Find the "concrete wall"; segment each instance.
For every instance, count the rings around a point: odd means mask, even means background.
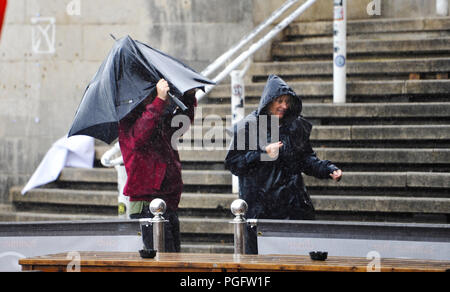
[[[29,178],[53,142],[67,133],[85,88],[113,44],[110,33],[119,38],[127,34],[181,59],[191,66],[200,71],[271,13],[286,0],[80,0],[80,13],[74,9],[67,12],[67,6],[78,0],[10,0],[0,46],[0,204],[8,201],[8,190],[10,186],[24,184]],[[413,17],[434,15],[435,0],[382,0],[382,17]],[[55,21],[55,52],[51,54],[40,54],[33,51],[32,31],[39,32],[37,25],[32,23],[32,19],[37,17],[52,17]],[[332,0],[319,0],[299,21],[332,19]],[[370,18],[366,12],[368,0],[349,0],[349,19]],[[40,49],[49,49],[42,38]],[[41,23],[42,29],[46,31],[46,24]]]

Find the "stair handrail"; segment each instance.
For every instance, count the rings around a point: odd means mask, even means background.
[[[301,0],[287,0],[283,5],[276,10],[265,20],[261,23],[251,32],[242,38],[237,44],[233,46],[219,57],[212,63],[205,68],[201,73],[203,76],[207,77],[215,71],[221,66],[231,57],[244,46],[246,45],[262,31],[271,24],[293,5]]]
[[[280,32],[293,22],[297,18],[307,10],[311,6],[318,0],[308,0],[299,7],[271,30],[264,36],[237,57],[222,71],[214,78],[212,79],[215,83],[215,85],[205,86],[205,92],[198,91],[196,95],[197,100],[199,101],[211,91],[212,89],[223,81],[230,72],[234,70],[257,51],[276,36]],[[239,44],[233,47],[227,52],[220,57],[203,71],[202,74],[210,74],[212,69],[216,69],[216,67],[221,66],[230,56],[236,52],[238,46],[242,47],[241,43],[245,40],[248,42],[256,36],[255,31],[259,30],[258,32],[262,30],[260,26],[265,27],[271,23],[277,18],[273,15],[281,15],[280,10],[286,10],[285,6],[288,6],[294,4],[289,2],[298,2],[298,0],[289,0],[279,9],[270,16],[267,22],[265,21],[239,43]]]

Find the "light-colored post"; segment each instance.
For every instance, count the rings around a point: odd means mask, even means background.
[[[347,33],[346,22],[347,18],[346,11],[346,6],[347,0],[334,0],[334,23],[333,27],[334,31],[334,44],[333,48],[334,52],[333,57],[334,62],[333,79],[333,103],[346,103],[346,72],[347,54],[346,37]]]
[[[113,167],[116,169],[118,180],[117,185],[118,183],[118,217],[122,219],[129,219],[129,198],[123,194],[124,187],[127,180],[127,175],[123,159],[121,152],[119,143],[117,141],[114,146],[103,154],[101,158],[101,162],[103,166],[108,167]]]
[[[249,58],[245,66],[242,70],[234,70],[230,72],[231,82],[231,102],[232,124],[233,126],[240,121],[245,117],[245,86],[244,77],[250,65],[250,60]],[[232,193],[239,193],[239,182],[237,176],[233,175],[232,178]]]
[[[448,14],[448,0],[436,0],[436,14],[439,16],[447,16]]]
[[[117,173],[118,179],[118,189],[119,193],[118,198],[118,217],[121,219],[128,219],[130,214],[129,213],[129,208],[130,204],[129,197],[124,195],[123,191],[127,179],[127,175],[126,170],[124,165],[116,165],[114,166],[115,168]]]
[[[248,205],[245,201],[241,199],[236,199],[238,200],[233,201],[231,205],[231,212],[235,216],[234,220],[229,223],[234,224],[234,254],[236,255],[241,254],[245,254],[245,230],[247,223],[247,221],[244,216],[248,209]]]

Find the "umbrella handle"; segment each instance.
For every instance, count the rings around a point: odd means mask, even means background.
[[[176,96],[169,92],[168,93],[168,94],[174,101],[182,110],[183,111],[187,110],[187,108],[181,100],[179,100]]]

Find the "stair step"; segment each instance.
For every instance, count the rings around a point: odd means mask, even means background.
[[[416,164],[450,164],[450,149],[408,149],[410,148],[399,149],[377,148],[371,149],[349,148],[351,149],[333,148],[314,148],[319,158],[335,162],[356,163],[363,163],[367,164],[374,163],[405,164],[411,163]],[[214,151],[200,150],[193,151],[187,150],[181,150],[180,155],[183,162],[223,162],[227,154],[227,150],[212,150]],[[448,138],[450,139],[450,134]]]
[[[450,53],[450,37],[441,37],[443,38],[423,39],[389,40],[347,40],[347,55],[349,59],[353,56],[370,55],[393,55],[398,57],[400,53],[409,58],[413,55],[428,54],[436,54],[434,53],[446,54]],[[290,42],[282,41],[273,43],[272,52],[274,60],[289,59],[294,59],[300,57],[331,57],[333,54],[333,42],[318,43]]]
[[[68,214],[53,212],[42,212],[16,211],[10,212],[0,213],[0,221],[5,222],[30,222],[53,221],[67,221],[90,220],[101,220],[116,219],[116,216],[95,215],[75,214]]]
[[[214,234],[233,234],[233,227],[231,223],[230,224],[231,219],[206,218],[200,217],[180,217],[180,229],[182,233],[198,233],[203,234],[201,233]]]
[[[346,187],[377,188],[430,188],[445,189],[450,187],[450,173],[413,172],[345,172],[342,180],[338,183],[331,180],[325,180],[319,179],[309,176],[304,176],[305,185],[308,187],[319,187],[342,188]]]
[[[391,79],[393,75],[416,73],[439,73],[437,72],[448,73],[450,70],[450,58],[417,58],[415,59],[391,60],[386,60],[382,62],[378,61],[356,61],[348,60],[346,69],[347,71],[347,76],[370,75],[370,81],[375,79],[377,74],[385,77],[389,76]],[[291,76],[302,76],[306,78],[312,78],[315,76],[326,76],[332,79],[333,71],[333,63],[331,59],[330,61],[309,61],[273,62],[253,63],[248,74],[265,82],[268,75],[275,74],[285,79]]]
[[[83,190],[48,188],[38,188],[30,190],[27,194],[21,195],[19,187],[14,187],[10,189],[11,201],[16,203],[20,202],[27,203],[38,203],[53,204],[74,205],[99,206],[117,206],[118,198],[118,192],[116,191]],[[79,172],[82,172],[81,168]]]
[[[219,194],[197,193],[182,193],[181,199],[179,207],[183,209],[221,209],[228,210],[230,207],[232,201],[238,198],[238,194]]]
[[[311,196],[311,199],[317,212],[367,212],[390,213],[413,213],[436,214],[448,214],[450,211],[450,198],[417,198],[370,196],[322,196]],[[180,217],[180,228],[183,233],[232,234],[233,234],[233,228],[229,219],[205,218],[201,217]]]
[[[62,171],[58,181],[62,182],[95,183],[110,183],[117,184],[117,175],[115,170],[113,169],[96,168],[90,169],[68,168],[64,168]],[[223,174],[223,172],[211,170],[201,173],[191,170],[184,170],[182,173],[182,178],[185,185],[229,185],[229,182]]]
[[[383,80],[349,81],[347,84],[347,96],[364,97],[368,101],[374,100],[378,96],[403,95],[421,95],[430,96],[434,94],[442,94],[447,96],[450,91],[450,80]],[[289,83],[293,90],[302,97],[305,96],[333,96],[333,81],[294,81]],[[207,97],[212,100],[218,99],[224,102],[231,102],[231,91],[230,86],[224,85],[218,85]],[[255,97],[259,100],[264,89],[266,83],[253,83],[245,86],[245,90],[246,98],[251,97]],[[204,106],[203,107],[203,115],[206,116]]]
[[[70,182],[93,183],[104,183],[117,184],[117,173],[114,168],[94,168],[90,169],[74,168],[69,168],[67,167],[62,170],[60,175],[57,181],[64,182]]]
[[[445,31],[450,30],[450,17],[435,17],[431,18],[398,19],[376,19],[354,20],[347,20],[347,35],[382,33],[389,34],[401,32],[422,32]],[[315,22],[297,22],[289,25],[285,32],[287,36],[315,36],[332,35],[333,31],[333,22],[329,21],[319,21]]]
[[[450,213],[450,198],[415,198],[393,197],[381,197],[363,196],[359,197],[353,196],[341,196],[337,197],[333,196],[311,196],[315,209],[319,211],[363,212],[411,213],[433,213],[446,214]]]
[[[12,187],[10,191],[11,201],[15,203],[53,204],[62,205],[95,206],[116,207],[118,203],[118,191],[106,191],[63,189],[51,188],[38,188],[31,190],[25,195],[20,195],[21,187]],[[237,194],[219,194],[197,193],[183,193],[181,199],[179,207],[186,209],[228,209],[232,201],[237,198]],[[0,211],[8,212],[13,211],[12,206],[6,204]]]
[[[444,190],[450,188],[450,173],[408,172],[345,172],[342,180],[338,184],[331,180],[321,180],[308,176],[304,176],[305,184],[308,188],[323,187],[339,189],[350,188],[362,188],[368,190],[371,188],[404,189],[425,188],[429,189]],[[15,203],[36,203],[66,205],[115,207],[117,204],[117,192],[111,191],[92,191],[61,189],[50,189],[40,188],[32,190],[23,197],[20,193],[20,187],[13,187],[10,192],[11,194],[11,201]],[[218,209],[227,210],[233,200],[237,198],[237,194],[183,193],[179,208],[186,209]],[[226,171],[216,171],[218,177],[231,183],[231,175]],[[208,171],[190,171],[197,174],[200,181]],[[78,218],[77,215],[71,214],[69,218]],[[343,196],[331,196],[337,200]],[[432,198],[437,202],[444,198]],[[86,215],[82,218],[91,218],[93,215]],[[11,210],[6,210],[3,214],[11,213]],[[64,218],[70,215],[61,215]],[[206,181],[203,183],[212,183]]]
[[[312,187],[395,187],[417,187],[440,188],[450,188],[450,173],[426,172],[346,172],[344,177],[339,184],[335,184],[332,180],[321,180],[309,176],[305,176],[306,185]],[[182,172],[184,185],[211,186],[231,186],[231,175],[229,171],[223,170],[185,170]],[[70,173],[78,172],[77,176],[78,182],[91,183],[91,175],[84,175],[84,169],[70,169]],[[112,169],[109,171],[114,175],[114,170]],[[90,191],[87,191],[83,194],[88,195]],[[71,175],[67,174],[66,179]],[[94,169],[93,173],[98,169]],[[75,181],[71,179],[67,181]],[[67,171],[67,168],[62,171]]]
[[[318,125],[313,127],[310,138],[311,142],[330,141],[367,141],[369,145],[366,147],[375,148],[380,146],[369,146],[374,141],[404,141],[408,143],[412,141],[416,142],[430,140],[436,141],[441,140],[443,141],[450,140],[450,125],[383,125],[353,126],[322,126]],[[201,126],[192,126],[191,133],[201,133],[204,135],[191,135],[191,139],[184,142],[190,141],[188,151],[186,147],[179,147],[180,159],[184,162],[192,162],[196,161],[211,162],[217,162],[221,160],[225,157],[231,138],[231,137],[224,128],[223,132],[223,136],[225,142],[214,145],[223,149],[219,150],[209,150],[205,148],[206,145],[195,141],[204,139],[210,142],[204,134],[212,129],[204,126],[202,130],[193,129]],[[95,159],[100,160],[102,155],[112,147],[110,145],[95,146]],[[113,179],[109,171],[108,173],[108,179]],[[196,145],[201,145],[200,149],[195,148]],[[222,154],[217,154],[217,151],[222,152]],[[409,145],[416,148],[416,145]],[[386,147],[390,147],[386,143]]]
[[[355,118],[376,119],[386,119],[393,120],[409,118],[414,118],[410,122],[412,125],[418,123],[423,124],[423,120],[417,118],[441,118],[448,119],[450,111],[450,103],[441,102],[412,102],[410,103],[358,103],[336,104],[329,104],[313,103],[303,104],[303,116],[307,119],[351,119]],[[218,115],[224,117],[231,114],[230,105],[202,105],[203,117],[210,115]],[[246,104],[245,111],[247,115],[258,108],[258,104]]]
[[[184,253],[204,253],[225,254],[230,254],[234,253],[234,246],[229,244],[212,244],[186,243],[182,243],[181,246],[181,252]]]
[[[379,196],[318,196],[310,196],[317,212],[371,212],[402,213],[418,213],[441,214],[446,214],[450,213],[450,198],[414,198]],[[195,217],[180,217],[180,228],[182,233],[217,234],[233,234],[233,229],[230,223],[230,219]],[[1,221],[52,221],[75,220],[94,220],[113,219],[118,217],[113,216],[72,214],[62,214],[14,211],[12,212],[1,212],[0,217]],[[232,200],[230,195],[230,205]]]

